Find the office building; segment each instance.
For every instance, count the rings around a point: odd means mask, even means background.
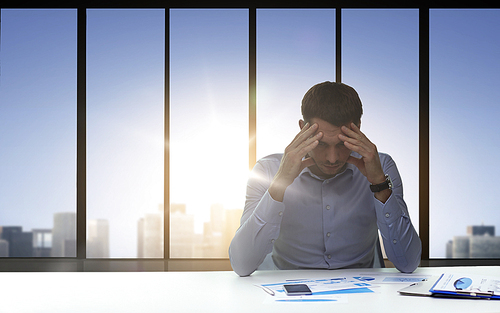
[[[0,239],[0,257],[9,257],[9,242],[3,239]]]
[[[3,226],[0,240],[2,239],[8,242],[8,253],[9,257],[33,257],[33,240],[31,232],[23,232],[22,227],[20,226]]]
[[[172,257],[194,257],[194,249],[195,245],[194,240],[195,236],[194,229],[194,215],[185,214],[185,204],[184,206],[184,210],[174,210],[170,215],[170,252]]]
[[[479,236],[488,235],[494,237],[495,235],[495,226],[490,226],[480,225],[478,226],[468,226],[467,229],[467,235],[472,236]]]
[[[87,257],[92,258],[109,258],[109,221],[102,219],[98,219],[94,220],[88,220],[87,223],[88,230],[87,247]]]
[[[150,213],[145,215],[145,217],[140,219],[138,223],[138,250],[137,254],[139,258],[162,258],[163,256],[163,214],[161,213]]]
[[[487,235],[481,236],[471,236],[470,239],[470,249],[469,247],[470,258],[500,258],[500,237],[494,237]]]
[[[52,229],[32,229],[33,237],[33,257],[50,257],[52,248]]]
[[[76,257],[76,213],[70,212],[63,212],[61,213],[55,213],[54,216],[53,232],[52,237],[52,246],[51,257]]]
[[[455,258],[469,258],[469,250],[470,236],[454,236],[453,238],[452,251],[452,257]]]
[[[455,236],[452,241],[447,243],[446,250],[446,257],[451,258],[500,258],[500,237],[495,237],[495,226],[489,226],[481,225],[477,226],[467,226],[467,236]]]

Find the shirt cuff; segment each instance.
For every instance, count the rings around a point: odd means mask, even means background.
[[[282,220],[282,217],[284,213],[285,207],[284,203],[274,200],[267,190],[264,195],[261,199],[256,209],[255,213],[257,217],[267,223],[274,224],[280,224]]]
[[[378,221],[383,221],[387,224],[391,224],[400,218],[403,213],[400,207],[397,202],[397,198],[393,192],[384,204],[382,202],[375,198],[375,208]]]

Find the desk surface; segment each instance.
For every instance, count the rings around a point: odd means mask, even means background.
[[[184,272],[84,273],[0,273],[0,312],[172,312],[260,312],[325,312],[383,312],[417,312],[421,313],[438,312],[500,312],[500,301],[492,300],[453,299],[405,296],[399,295],[396,291],[406,286],[401,284],[381,284],[376,293],[348,294],[347,303],[324,302],[304,303],[273,303],[268,301],[270,296],[253,284],[275,283],[289,279],[308,278],[324,278],[342,275],[352,275],[362,273],[395,273],[396,269],[358,269],[354,270],[264,271],[257,272],[249,277],[239,277],[233,272]],[[487,267],[418,268],[415,275],[439,275],[446,271],[494,276],[500,276],[500,266]]]

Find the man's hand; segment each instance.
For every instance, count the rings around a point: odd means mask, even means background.
[[[361,155],[361,159],[351,156],[348,158],[347,162],[355,165],[371,184],[379,184],[385,182],[385,174],[383,171],[376,145],[371,142],[360,130],[354,123],[350,123],[350,127],[342,126],[342,134],[339,134],[339,139],[343,141],[345,146],[349,149]],[[375,197],[384,203],[389,197],[392,191],[388,190],[384,190],[375,194]]]
[[[318,145],[319,141],[323,135],[322,131],[315,134],[318,128],[318,124],[314,124],[311,126],[307,123],[296,136],[292,142],[286,148],[278,170],[269,188],[269,192],[273,199],[282,203],[286,188],[291,184],[304,168],[314,165],[314,161],[310,157],[303,159],[306,155]]]

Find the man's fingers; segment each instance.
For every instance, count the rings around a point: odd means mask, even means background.
[[[357,158],[352,156],[348,156],[350,157],[346,160],[346,162],[354,165],[359,168],[361,172],[362,168],[364,171],[364,162],[361,158]]]
[[[303,143],[305,141],[312,137],[317,130],[318,129],[318,125],[316,123],[312,125],[309,125],[309,123],[306,123],[306,124],[296,136],[292,142],[290,147],[296,147]]]
[[[308,157],[303,160],[302,159],[302,164],[301,168],[302,170],[307,167],[309,167],[315,165],[315,164],[314,160],[310,157]]]

